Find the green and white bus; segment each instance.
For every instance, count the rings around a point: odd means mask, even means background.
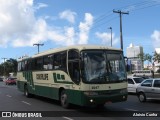
[[[110,48],[104,46],[86,45],[79,45],[75,46],[71,46],[57,49],[51,49],[47,51],[31,56],[33,57],[18,59],[17,85],[18,89],[23,92],[26,97],[30,97],[32,95],[36,95],[58,100],[61,102],[62,107],[68,108],[70,104],[74,104],[82,106],[90,106],[103,105],[107,102],[121,102],[127,100],[127,81],[126,76],[125,63],[123,53],[120,49],[116,49]]]

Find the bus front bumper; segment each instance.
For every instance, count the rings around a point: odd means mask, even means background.
[[[123,93],[115,94],[113,93],[101,95],[85,95],[87,94],[82,95],[82,102],[83,106],[87,106],[98,105],[103,105],[107,103],[111,103],[122,102],[127,100],[128,92]]]

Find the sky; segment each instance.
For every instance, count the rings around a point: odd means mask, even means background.
[[[148,53],[152,55],[156,48],[160,48],[160,0],[0,0],[0,58],[1,56],[0,62],[3,62],[4,58],[11,58],[16,59],[24,55],[32,56],[38,52],[37,46],[32,45],[38,43],[45,45],[40,46],[40,52],[54,48],[57,48],[65,46],[81,44],[91,44],[100,45],[111,46],[111,31],[108,27],[112,27],[112,47],[120,48],[120,19],[119,14],[113,12],[113,10],[125,12],[129,12],[129,14],[123,14],[122,17],[123,41],[123,45],[124,55],[126,55],[126,50],[128,46],[132,43],[136,46],[143,46],[144,53]]]

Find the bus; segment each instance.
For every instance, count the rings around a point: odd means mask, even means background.
[[[108,102],[112,103],[126,101],[127,99],[127,76],[125,67],[125,63],[123,53],[123,51],[119,49],[109,48],[104,46],[90,45],[78,45],[76,46],[70,46],[61,48],[53,49],[37,54],[27,58],[22,58],[18,60],[17,85],[18,89],[23,92],[26,97],[31,97],[31,95],[36,95],[41,96],[60,101],[62,107],[68,108],[70,104],[73,104],[81,106],[96,106],[103,105]]]
[[[153,73],[154,74],[152,70],[137,70],[133,71],[133,76],[144,77],[144,78],[147,77],[145,78],[152,77],[153,77]]]

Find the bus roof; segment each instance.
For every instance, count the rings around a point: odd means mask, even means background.
[[[42,56],[47,55],[58,52],[64,51],[70,49],[78,49],[79,51],[83,50],[92,49],[100,49],[105,50],[103,49],[116,51],[121,51],[123,50],[111,47],[104,46],[100,45],[102,46],[98,45],[73,45],[71,46],[63,47],[50,49],[46,51],[42,52],[39,53],[32,56],[33,57],[27,57],[30,58],[34,58]],[[19,61],[26,59],[28,58],[23,58],[18,60]]]

